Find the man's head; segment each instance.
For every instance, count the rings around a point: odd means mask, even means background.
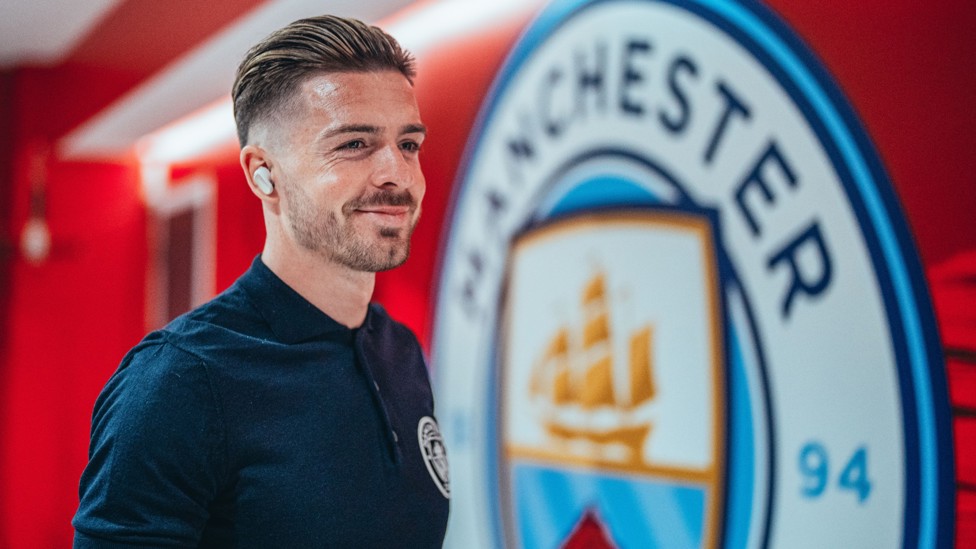
[[[275,32],[249,50],[239,67],[232,91],[233,105],[239,141],[242,147],[248,143],[249,131],[253,125],[281,115],[290,105],[300,84],[313,75],[325,73],[382,71],[399,71],[411,84],[415,73],[414,59],[396,40],[380,29],[357,20],[324,15],[297,21]]]
[[[418,218],[425,185],[419,162],[419,149],[425,135],[412,85],[413,59],[390,37],[378,29],[353,20],[327,16],[298,21],[275,33],[251,50],[240,67],[234,90],[235,114],[242,146],[241,163],[256,195],[263,201],[268,236],[264,256],[275,256],[292,263],[317,258],[352,270],[373,272],[398,266],[408,256],[410,236]],[[260,171],[274,186],[256,185]]]

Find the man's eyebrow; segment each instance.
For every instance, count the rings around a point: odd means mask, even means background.
[[[401,135],[413,133],[419,133],[425,135],[427,134],[427,128],[422,124],[408,124],[402,128],[400,133]]]
[[[381,132],[380,127],[366,124],[345,124],[337,127],[331,128],[323,132],[319,136],[319,140],[325,140],[340,135],[350,133],[354,133],[377,134]]]
[[[326,140],[343,134],[354,133],[363,133],[373,135],[381,133],[381,128],[377,126],[366,124],[344,124],[327,130],[321,133],[318,138],[320,140]],[[401,128],[400,135],[415,133],[419,133],[425,135],[427,134],[427,128],[422,124],[408,124]]]

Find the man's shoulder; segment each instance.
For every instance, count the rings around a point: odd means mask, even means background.
[[[261,320],[261,316],[257,311],[240,281],[235,283],[219,294],[208,301],[181,315],[172,321],[166,328],[173,332],[189,329],[192,325],[211,326],[217,328],[244,329],[257,323]]]
[[[267,323],[251,301],[247,292],[237,283],[209,301],[178,317],[165,326],[162,330],[171,341],[191,341],[196,337],[214,338],[255,337],[265,337],[269,331]]]
[[[252,346],[265,344],[274,337],[265,321],[250,302],[246,293],[236,284],[211,300],[176,318],[162,328],[148,334],[127,356],[128,360],[170,363],[196,362],[207,366],[220,365],[229,351],[236,355]]]

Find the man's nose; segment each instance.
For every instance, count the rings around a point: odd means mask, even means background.
[[[379,187],[388,187],[393,186],[401,188],[408,188],[416,183],[416,169],[411,160],[407,158],[398,145],[394,144],[382,148],[375,154],[374,179],[374,184]]]

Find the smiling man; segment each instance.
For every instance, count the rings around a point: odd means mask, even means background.
[[[81,502],[75,520],[75,547],[182,546],[221,547],[440,547],[448,513],[449,486],[446,456],[436,421],[424,357],[414,335],[370,301],[377,272],[404,263],[426,186],[417,156],[425,135],[413,89],[413,58],[383,31],[354,20],[325,16],[293,22],[250,50],[238,70],[233,95],[244,173],[262,207],[267,235],[263,252],[228,291],[148,336],[128,354],[95,403],[88,465],[81,479]]]

